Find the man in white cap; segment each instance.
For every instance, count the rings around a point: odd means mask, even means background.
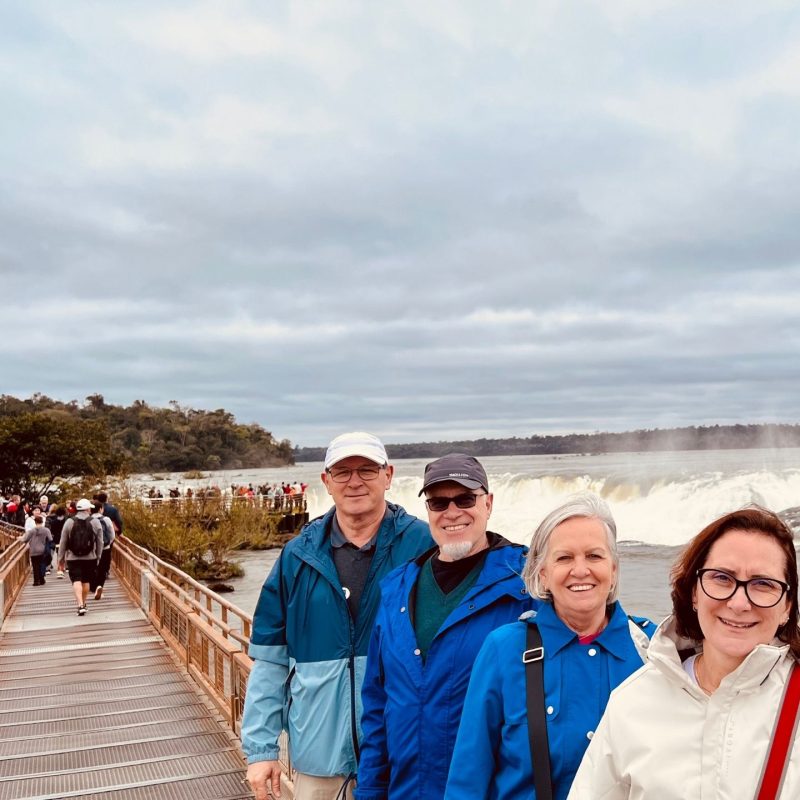
[[[247,689],[241,732],[243,748],[249,764],[247,776],[257,800],[266,800],[268,793],[280,798],[281,782],[278,739],[282,729],[288,731],[292,765],[297,771],[294,787],[294,800],[331,800],[351,797],[360,748],[361,687],[369,639],[379,601],[379,582],[388,572],[428,549],[432,545],[428,525],[385,499],[394,474],[381,440],[368,433],[352,432],[334,438],[327,449],[321,478],[335,505],[327,514],[311,521],[283,550],[262,588],[254,617],[249,653],[254,660]]]
[[[64,523],[59,547],[58,564],[59,571],[64,571],[65,563],[73,587],[73,591],[78,605],[77,614],[84,617],[86,611],[86,602],[90,587],[90,583],[94,578],[97,566],[103,551],[103,529],[98,519],[91,517],[93,506],[89,499],[83,498],[76,503],[76,514]]]

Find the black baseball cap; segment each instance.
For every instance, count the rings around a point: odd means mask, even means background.
[[[462,453],[450,453],[428,464],[425,469],[424,474],[423,486],[419,493],[420,496],[431,486],[435,484],[450,481],[455,482],[469,489],[483,488],[488,494],[488,480],[485,470],[476,458]]]

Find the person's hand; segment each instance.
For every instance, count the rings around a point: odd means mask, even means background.
[[[277,760],[251,763],[247,769],[247,779],[255,795],[256,800],[268,800],[269,796],[280,798],[281,794],[280,786],[282,770],[280,764]]]

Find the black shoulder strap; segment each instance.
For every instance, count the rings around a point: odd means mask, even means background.
[[[546,722],[543,671],[544,653],[541,636],[536,623],[527,623],[526,651],[522,655],[526,676],[527,718],[536,800],[552,800],[552,786],[548,739]]]

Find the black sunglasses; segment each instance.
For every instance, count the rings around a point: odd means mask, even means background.
[[[487,493],[473,493],[470,492],[457,495],[453,497],[433,497],[425,499],[425,504],[430,511],[437,512],[443,512],[453,503],[460,509],[466,509],[475,507],[478,497],[485,495]]]

